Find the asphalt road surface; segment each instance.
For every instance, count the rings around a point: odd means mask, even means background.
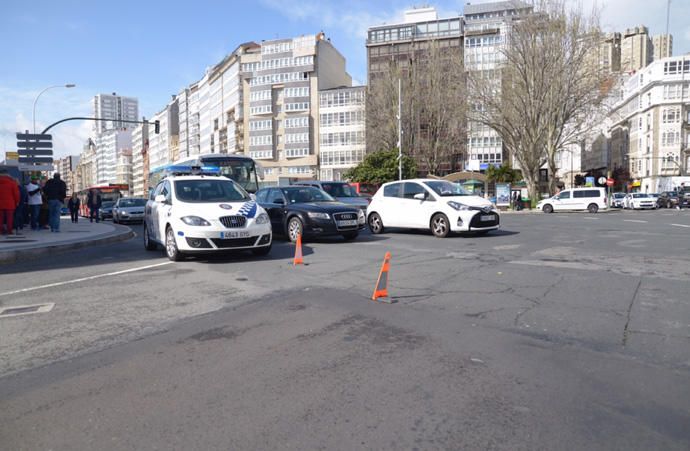
[[[353,243],[332,239],[304,244],[304,266],[292,267],[293,246],[277,240],[271,255],[261,258],[249,255],[200,257],[170,264],[161,252],[145,252],[140,237],[122,243],[57,255],[45,260],[0,266],[0,308],[54,302],[49,312],[0,319],[0,450],[185,449],[477,449],[688,450],[690,446],[690,211],[654,211],[593,214],[503,215],[502,231],[486,236],[437,239],[427,233],[398,231],[376,236],[365,233]],[[394,304],[369,301],[386,250],[392,254],[389,288]]]

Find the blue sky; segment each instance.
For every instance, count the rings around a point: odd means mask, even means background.
[[[242,42],[313,34],[323,30],[346,58],[349,73],[360,82],[366,82],[365,32],[368,26],[401,21],[404,10],[418,3],[380,0],[311,0],[295,1],[275,0],[235,1],[143,1],[3,0],[0,6],[0,151],[14,150],[14,132],[31,127],[32,106],[35,96],[46,86],[76,82],[77,88],[51,90],[42,95],[37,107],[37,127],[68,116],[90,114],[89,101],[95,94],[115,92],[140,98],[140,114],[148,116],[162,108],[172,95],[201,77],[205,68],[216,63]],[[619,30],[640,24],[648,25],[652,34],[664,33],[666,20],[666,0],[598,0],[603,28]],[[673,0],[671,22],[675,55],[690,52],[690,0]],[[72,122],[53,130],[57,155],[80,154],[82,141],[89,136],[91,124]],[[436,7],[442,17],[460,13],[466,1],[440,0],[424,2]],[[583,7],[590,8],[596,0],[582,0]]]

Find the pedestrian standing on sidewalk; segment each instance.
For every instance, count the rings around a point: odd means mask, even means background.
[[[90,189],[87,199],[87,206],[89,210],[90,222],[94,222],[94,218],[98,224],[99,220],[99,210],[102,205],[102,199],[99,191],[95,189]]]
[[[47,181],[44,188],[44,193],[47,199],[49,208],[49,223],[51,232],[60,232],[60,215],[66,196],[66,183],[60,179],[60,173],[55,173],[52,179]]]
[[[42,202],[41,187],[36,183],[37,179],[33,176],[31,180],[26,186],[28,197],[28,205],[30,217],[30,223],[31,229],[35,231],[39,230],[39,218]]]
[[[19,192],[19,196],[20,200],[18,205],[15,211],[14,218],[14,226],[17,233],[23,230],[25,223],[25,219],[27,206],[28,194],[25,186],[17,181]]]
[[[5,169],[0,169],[0,234],[13,235],[13,223],[15,210],[20,200],[18,185],[14,179],[8,175],[8,171]]]
[[[685,183],[683,181],[677,189],[678,200],[677,209],[680,210],[684,207],[683,206],[685,199],[685,190],[686,192]]]
[[[79,212],[80,204],[80,200],[74,192],[68,202],[68,208],[70,212],[71,218],[72,223],[78,223]]]
[[[43,177],[40,181],[42,200],[39,217],[39,229],[49,229],[49,208],[47,198],[45,194],[44,188],[45,188],[46,181]]]

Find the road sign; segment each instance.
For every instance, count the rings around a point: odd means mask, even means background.
[[[18,169],[23,172],[40,171],[54,171],[54,166],[51,164],[35,165],[19,164]]]
[[[33,140],[48,141],[52,140],[52,135],[48,134],[31,134],[27,133],[18,133],[16,134],[17,140]]]
[[[18,163],[21,171],[46,171],[53,170],[53,166],[52,135],[46,134],[31,134],[27,132],[25,133],[17,133]]]
[[[53,148],[52,142],[48,141],[18,141],[17,144],[18,148],[32,149],[45,148]]]
[[[6,160],[17,160],[19,156],[20,155],[16,152],[11,152],[7,151],[5,156]]]
[[[599,185],[605,185],[607,181],[607,178],[602,176],[603,177],[599,177],[597,181]]]
[[[614,185],[614,179],[610,178],[609,177],[606,181],[606,185],[609,186],[609,187]]]

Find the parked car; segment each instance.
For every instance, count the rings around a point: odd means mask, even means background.
[[[614,208],[623,208],[623,204],[626,194],[626,193],[619,192],[617,193],[613,193],[611,200],[611,207]]]
[[[476,232],[482,235],[499,228],[500,217],[494,205],[486,199],[470,194],[459,185],[444,180],[430,179],[414,179],[383,184],[373,197],[367,211],[367,220],[371,231],[376,234],[382,233],[388,227],[430,230],[437,237],[445,237],[452,232]]]
[[[599,187],[589,187],[585,188],[576,188],[564,190],[550,198],[541,200],[537,205],[537,209],[541,209],[545,213],[551,213],[555,211],[581,210],[596,213],[601,209],[607,209],[607,202],[606,189]]]
[[[677,192],[673,191],[667,191],[660,193],[659,197],[657,200],[657,204],[659,208],[675,208],[678,204],[678,196]]]
[[[646,193],[630,193],[626,195],[624,208],[629,209],[657,209],[657,203],[655,199],[650,196]]]
[[[345,182],[308,180],[295,183],[295,185],[302,186],[311,186],[323,190],[338,201],[355,206],[365,211],[370,202],[370,198],[363,197],[359,195],[354,187]]]
[[[366,224],[364,211],[356,206],[340,202],[321,189],[309,186],[294,186],[262,188],[256,194],[256,200],[268,213],[274,233],[285,235],[294,243],[300,235],[304,238],[323,236],[341,235],[347,240],[355,239]]]
[[[108,201],[107,202],[103,202],[101,207],[99,210],[99,216],[101,221],[105,220],[106,219],[112,219],[113,217],[113,207],[115,203],[116,202]]]
[[[138,198],[131,197],[127,198],[119,198],[113,207],[112,213],[113,221],[114,223],[135,222],[143,222],[144,218],[144,210],[146,205],[147,199],[143,198]]]

